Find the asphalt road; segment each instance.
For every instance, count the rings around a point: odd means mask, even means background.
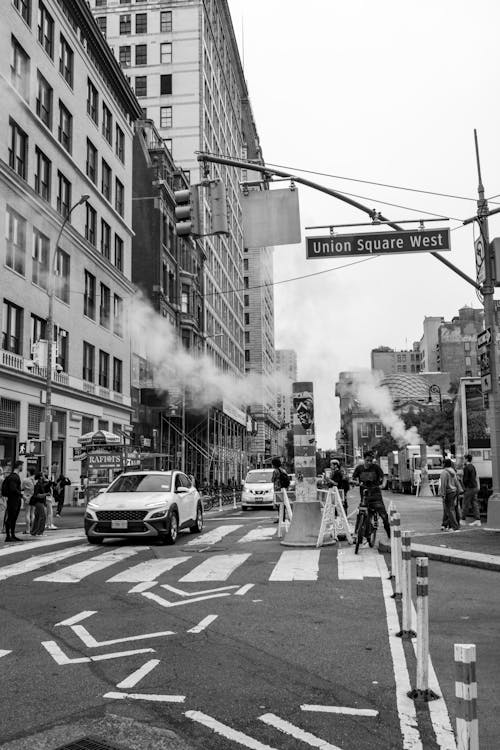
[[[414,687],[416,667],[413,646],[394,637],[396,606],[390,598],[385,557],[365,548],[355,561],[347,543],[307,551],[299,565],[273,535],[275,513],[230,511],[209,514],[203,536],[182,534],[174,548],[120,542],[89,549],[82,538],[30,549],[29,544],[0,549],[0,670],[1,678],[0,747],[15,750],[55,750],[71,740],[93,736],[125,748],[198,748],[224,750],[247,747],[257,750],[302,750],[311,746],[329,750],[454,749],[453,736],[436,725],[455,721],[453,643],[477,644],[481,750],[497,750],[500,736],[496,692],[499,672],[498,625],[500,610],[498,573],[431,562],[430,583],[430,651],[442,697],[430,707],[405,699],[403,687]],[[72,550],[71,557],[56,560],[56,556]]]

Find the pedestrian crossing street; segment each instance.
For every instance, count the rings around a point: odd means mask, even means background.
[[[262,561],[262,546],[256,551],[250,549],[249,544],[272,539],[276,543],[270,548],[272,561],[266,561],[265,576],[269,582],[317,581],[335,576],[335,566],[338,580],[361,580],[380,576],[377,560],[378,554],[374,549],[365,548],[355,555],[353,546],[348,544],[318,548],[285,548],[278,543],[276,527],[258,527],[248,531],[240,523],[219,526],[177,547],[170,556],[144,560],[139,558],[152,554],[150,545],[98,547],[84,543],[75,545],[75,535],[24,543],[21,547],[6,547],[0,550],[0,582],[16,576],[36,574],[30,579],[36,582],[66,584],[77,583],[94,575],[111,573],[110,577],[104,579],[106,583],[148,584],[174,580],[180,583],[225,582],[238,572],[244,571],[249,562]],[[231,545],[231,552],[218,552],[214,547],[225,538]],[[7,559],[14,554],[23,557],[10,564]],[[206,554],[200,562],[200,553]]]

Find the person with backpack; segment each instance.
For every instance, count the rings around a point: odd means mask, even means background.
[[[65,496],[65,487],[71,484],[70,480],[61,473],[57,479],[54,488],[54,498],[57,504],[56,516],[58,517],[61,515],[64,504]]]
[[[271,480],[273,483],[275,495],[275,504],[277,505],[278,513],[278,517],[273,523],[279,523],[280,505],[283,501],[283,494],[282,490],[288,488],[290,484],[290,479],[287,473],[282,467],[280,458],[276,457],[272,459],[271,463],[274,469],[272,475]]]
[[[446,458],[443,463],[444,467],[440,474],[440,480],[439,484],[443,505],[443,514],[442,529],[447,530],[451,528],[454,531],[458,531],[460,526],[457,520],[455,508],[459,492],[459,485],[456,473],[453,468],[451,459]]]
[[[463,482],[464,488],[463,507],[462,514],[465,522],[471,506],[474,519],[470,524],[472,526],[481,526],[480,513],[478,498],[478,483],[477,472],[472,460],[472,455],[468,454],[465,456],[466,462],[463,471]]]
[[[6,510],[5,527],[6,535],[5,542],[18,542],[23,541],[15,535],[16,525],[22,503],[22,497],[20,473],[22,471],[23,461],[15,461],[12,472],[5,477],[1,489],[2,496],[6,498]]]
[[[46,504],[48,496],[52,497],[50,483],[45,477],[42,472],[38,472],[35,476],[35,482],[34,491],[29,504],[34,508],[34,517],[31,529],[31,535],[36,536],[40,536],[44,533],[46,522]]]

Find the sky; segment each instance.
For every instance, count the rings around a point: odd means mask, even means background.
[[[425,228],[450,227],[452,248],[445,257],[475,280],[474,226],[462,227],[462,220],[475,215],[478,183],[473,130],[478,132],[483,184],[488,199],[500,194],[500,111],[498,89],[500,66],[500,3],[494,0],[351,0],[308,0],[228,0],[265,162],[350,195],[394,221],[449,216],[449,222],[427,224]],[[334,447],[340,416],[335,387],[340,371],[370,368],[370,350],[382,344],[397,349],[409,348],[422,337],[424,316],[442,316],[448,321],[464,306],[481,307],[475,288],[428,253],[369,258],[306,259],[305,237],[326,232],[304,227],[369,221],[367,215],[311,188],[299,186],[303,243],[275,248],[275,348],[292,348],[298,353],[298,380],[313,380],[318,448]],[[490,237],[500,236],[500,219],[490,218]],[[372,231],[370,226],[336,230],[345,233]],[[500,205],[500,195],[490,203],[490,209]]]

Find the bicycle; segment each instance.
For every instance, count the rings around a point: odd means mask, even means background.
[[[358,510],[355,527],[355,554],[358,554],[359,548],[362,543],[364,538],[366,538],[370,547],[374,547],[378,526],[378,514],[376,510],[370,509],[367,502],[368,490],[365,489]]]

